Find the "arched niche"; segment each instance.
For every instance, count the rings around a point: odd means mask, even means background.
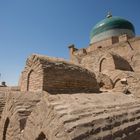
[[[42,85],[42,77],[41,76],[43,75],[39,75],[41,74],[33,69],[31,69],[28,74],[27,77],[27,91],[36,91],[41,89]]]
[[[31,69],[28,74],[27,77],[27,90],[28,92],[30,87],[31,81],[31,75],[32,75],[34,71]]]
[[[106,58],[102,58],[99,65],[99,72],[102,72],[104,68],[104,65],[106,65]]]
[[[119,78],[115,79],[115,80],[113,84],[113,88],[115,88],[118,83],[119,83],[121,79]]]
[[[111,71],[116,70],[129,71],[133,71],[132,67],[131,66],[127,60],[119,55],[114,53],[108,53],[106,54],[100,59],[99,64],[99,72],[109,73]]]

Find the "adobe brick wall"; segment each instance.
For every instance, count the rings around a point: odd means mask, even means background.
[[[43,73],[42,64],[41,64],[39,59],[33,55],[31,56],[27,59],[25,68],[21,75],[19,84],[21,91],[42,91],[43,89]]]
[[[96,49],[93,51],[91,46],[90,46],[87,48],[86,49],[87,54],[82,56],[82,55],[73,55],[73,62],[77,63],[77,62],[82,65],[82,66],[87,68],[95,72],[99,72],[99,62],[104,55],[108,53],[112,53],[112,52],[118,55],[122,60],[126,60],[132,68],[134,70],[139,72],[139,65],[140,61],[139,57],[140,55],[138,54],[140,51],[140,37],[135,37],[123,42],[117,43],[110,46],[108,46],[101,48]],[[122,62],[120,61],[118,61],[120,64],[119,64],[117,65],[124,66],[124,62],[123,64],[121,64]],[[108,69],[108,68],[107,64],[104,68]],[[77,54],[78,54],[78,50],[77,49]],[[118,63],[117,62],[117,61],[114,62]],[[112,66],[113,68],[113,65]]]
[[[111,45],[119,42],[119,39],[116,35],[116,37],[111,37],[101,41],[91,44],[86,50],[88,52],[94,51],[95,50],[99,48],[103,48],[108,46],[112,46]]]
[[[24,72],[23,70],[22,76],[20,81],[21,85],[21,91],[35,91],[44,90],[53,93],[59,93],[64,92],[68,93],[79,92],[97,92],[99,91],[99,87],[94,73],[82,67],[66,61],[61,59],[55,58],[51,58],[46,56],[38,55],[31,55],[27,60],[26,66]]]
[[[5,100],[0,103],[0,110],[2,109],[2,115],[0,111],[0,114],[0,134],[0,140],[14,140],[21,139],[21,135],[22,131],[26,125],[26,121],[28,117],[31,113],[35,107],[38,102],[40,102],[41,98],[44,94],[41,92],[36,93],[36,94],[28,92],[28,93],[17,92],[13,92],[9,91],[10,92],[3,92],[3,95],[5,95]],[[4,106],[1,106],[2,104],[2,102]],[[0,95],[2,94],[1,92]],[[2,99],[1,97],[0,100]]]
[[[135,140],[139,140],[140,126],[140,112],[139,114],[140,109],[140,105],[138,101],[130,96],[127,96],[123,94],[115,94],[111,93],[99,95],[100,94],[85,94],[79,93],[81,94],[64,94],[48,95],[41,100],[37,105],[35,110],[31,114],[28,118],[26,126],[22,135],[22,140],[28,139],[27,140],[40,138],[39,137],[42,133],[44,137],[49,140],[96,140],[102,139],[105,140],[131,140],[135,137]]]
[[[96,78],[94,73],[91,72],[86,69],[82,68],[82,67],[71,64],[70,64],[63,62],[55,62],[47,64],[47,68],[44,69],[44,85],[43,89],[51,93],[66,93],[83,92],[98,92],[99,89]]]

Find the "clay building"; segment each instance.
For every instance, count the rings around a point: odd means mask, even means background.
[[[55,58],[50,58],[46,56],[34,54],[28,58],[26,62],[26,66],[21,76],[20,83],[21,91],[47,91],[53,93],[59,93],[57,92],[63,93],[67,93],[69,92],[72,93],[85,91],[83,92],[97,92],[99,91],[99,87],[94,73],[82,67],[66,61],[67,60]]]
[[[34,54],[28,57],[26,63],[25,67],[21,74],[18,87],[0,87],[0,140],[140,140],[140,61],[140,37],[136,37],[134,25],[129,21],[120,17],[113,16],[109,13],[105,18],[94,26],[90,34],[90,41],[87,47],[79,49],[73,45],[69,46],[70,60],[67,60],[59,58],[52,58],[44,55]]]
[[[78,49],[73,45],[69,46],[70,52],[70,57],[72,62],[76,64],[80,65],[92,71],[96,74],[97,78],[100,74],[105,74],[115,85],[115,81],[113,81],[112,77],[118,73],[118,71],[122,73],[130,73],[130,72],[134,75],[139,73],[139,68],[140,58],[139,60],[140,55],[139,54],[140,48],[139,43],[140,45],[140,37],[135,36],[135,30],[133,24],[129,21],[120,17],[116,17],[111,15],[112,14],[108,14],[107,17],[95,25],[91,31],[90,38],[90,45],[85,48]],[[121,78],[127,78],[125,77],[121,77],[119,78],[121,81]]]

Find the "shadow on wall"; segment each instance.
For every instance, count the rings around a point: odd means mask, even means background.
[[[132,68],[128,61],[119,55],[112,52],[106,54],[100,59],[99,66],[99,72],[103,72],[106,71],[104,72],[115,70],[131,71],[133,71],[133,70]]]
[[[43,132],[41,132],[37,138],[34,140],[48,140]]]
[[[6,135],[8,127],[10,122],[9,118],[7,118],[4,125],[3,138],[2,140],[6,140]]]

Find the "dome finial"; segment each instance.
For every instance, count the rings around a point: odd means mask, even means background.
[[[108,18],[112,17],[112,13],[110,11],[108,12],[106,17]]]

